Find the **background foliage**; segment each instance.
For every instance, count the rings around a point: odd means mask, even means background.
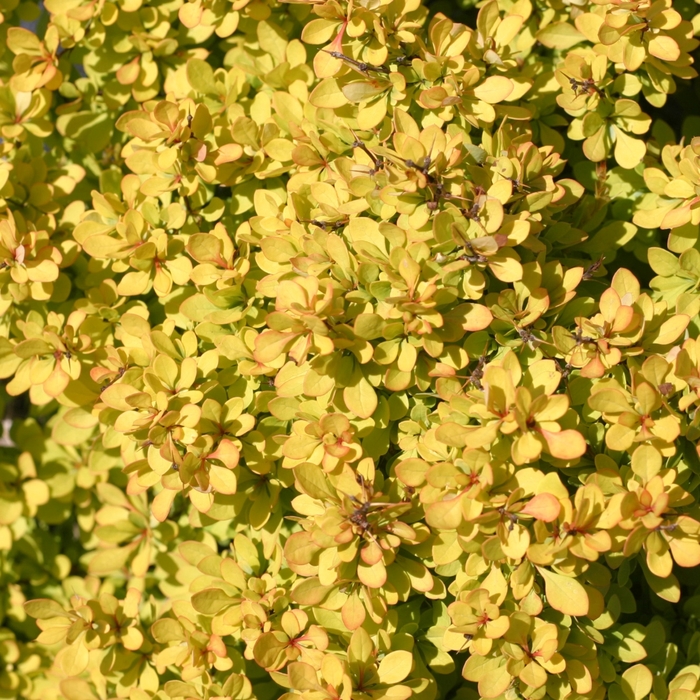
[[[49,700],[174,699],[434,700],[445,699],[695,700],[700,694],[700,412],[700,137],[699,85],[693,66],[700,16],[689,0],[531,0],[420,4],[419,0],[43,0],[0,0],[0,408],[5,417],[0,471],[0,697]]]

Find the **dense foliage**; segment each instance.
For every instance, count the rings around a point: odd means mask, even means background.
[[[700,140],[700,91],[693,66],[700,16],[689,0],[504,0],[426,5],[410,0],[0,0],[0,408],[6,420],[0,459],[0,697],[33,700],[269,700],[474,700],[479,697],[509,700],[697,700],[700,692]]]

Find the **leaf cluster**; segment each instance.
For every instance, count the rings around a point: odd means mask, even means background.
[[[700,148],[696,69],[700,16],[687,1],[468,0],[445,10],[417,0],[0,0],[0,510],[0,697],[27,700],[409,700],[692,700],[700,695]]]

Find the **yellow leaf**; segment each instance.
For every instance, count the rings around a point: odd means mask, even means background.
[[[360,418],[370,418],[377,408],[378,402],[377,394],[371,384],[363,376],[352,386],[346,387],[343,391],[343,397],[347,406],[354,414]]]
[[[588,399],[588,405],[594,410],[603,413],[616,414],[632,410],[625,396],[620,390],[614,389],[603,389],[592,394]]]
[[[684,314],[677,314],[663,323],[659,328],[655,334],[648,339],[656,345],[668,345],[678,340],[685,330],[690,322],[690,317]]]
[[[81,638],[72,644],[61,649],[56,656],[56,663],[63,671],[66,676],[76,676],[81,674],[88,667],[89,661],[89,653],[87,649],[83,644]]]
[[[381,684],[392,685],[401,682],[408,676],[411,671],[413,664],[413,655],[407,651],[399,650],[390,653],[384,657],[377,668],[377,673]]]
[[[348,104],[348,101],[334,78],[329,77],[324,79],[317,85],[309,96],[309,102],[315,107],[327,109],[336,109]]]
[[[658,449],[650,445],[641,445],[635,449],[631,459],[631,465],[633,472],[641,477],[645,483],[649,481],[658,474],[662,466],[662,456]]]
[[[589,608],[588,594],[582,584],[574,578],[567,577],[538,566],[537,569],[545,582],[545,591],[549,605],[556,610],[564,614],[574,616],[582,616],[587,615]]]
[[[330,40],[339,27],[339,24],[337,20],[317,18],[306,23],[302,31],[301,40],[305,43],[315,45],[324,44]]]
[[[491,76],[473,89],[475,97],[489,104],[495,104],[507,99],[513,90],[513,85],[512,81],[504,76]]]
[[[341,89],[344,96],[349,102],[358,103],[370,99],[379,95],[389,89],[391,89],[391,84],[377,80],[360,80],[343,85]]]
[[[609,146],[609,141],[606,128],[603,126],[592,135],[585,139],[583,146],[584,153],[588,159],[594,162],[598,162],[603,160],[607,157]]]
[[[585,39],[584,35],[580,32],[571,24],[567,22],[556,22],[549,25],[538,32],[537,37],[538,41],[548,48],[553,49],[565,50],[571,48]]]
[[[615,128],[615,148],[614,153],[617,163],[622,167],[626,169],[634,169],[642,160],[646,152],[646,146],[644,141],[633,138],[628,135],[618,127]]]
[[[677,42],[671,36],[660,34],[652,37],[649,41],[647,45],[650,54],[662,60],[671,62],[678,60],[681,54],[680,48]]]
[[[426,509],[426,522],[432,527],[442,530],[454,530],[458,528],[462,521],[463,515],[461,504],[461,495],[453,498],[435,503],[430,504]]]
[[[641,700],[649,694],[652,688],[653,680],[653,674],[644,664],[637,664],[627,669],[622,675],[621,686],[623,691],[629,700]]]
[[[40,39],[31,31],[21,27],[10,27],[7,32],[7,47],[16,55],[24,54],[32,56],[38,56],[42,54],[43,48]]]

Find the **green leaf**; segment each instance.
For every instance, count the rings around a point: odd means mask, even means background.
[[[192,605],[196,611],[206,615],[215,615],[222,610],[232,604],[234,600],[222,590],[217,588],[209,588],[195,594],[192,598]]]
[[[584,35],[579,32],[573,25],[568,22],[555,22],[547,26],[537,33],[537,40],[546,47],[552,49],[565,50],[571,48],[585,39]]]
[[[55,601],[48,599],[38,599],[29,601],[24,604],[24,609],[29,616],[34,618],[43,620],[61,617],[70,618],[69,613]]]
[[[187,62],[186,71],[187,79],[191,87],[196,91],[205,95],[212,95],[217,93],[213,70],[210,64],[204,60],[197,58],[190,58]]]

